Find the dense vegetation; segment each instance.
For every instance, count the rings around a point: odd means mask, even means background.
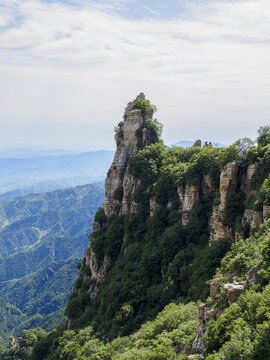
[[[206,350],[206,354],[211,354],[206,357],[207,360],[247,360],[266,360],[270,358],[270,348],[269,344],[270,332],[270,286],[269,282],[270,278],[270,218],[261,227],[255,236],[240,242],[233,245],[232,249],[223,259],[220,271],[225,275],[224,282],[230,280],[233,273],[236,280],[245,280],[244,274],[255,265],[262,263],[262,269],[259,273],[259,280],[258,284],[252,287],[243,294],[236,303],[232,304],[216,321],[212,320],[208,327],[205,339]]]
[[[75,360],[84,359],[133,360],[142,359],[146,360],[157,359],[169,359],[174,360],[178,354],[178,359],[186,359],[187,354],[191,352],[192,343],[198,326],[197,317],[197,311],[198,307],[192,302],[187,305],[182,305],[178,306],[174,304],[167,305],[163,311],[158,315],[154,321],[144,324],[139,331],[129,336],[118,338],[109,343],[105,343],[96,338],[91,327],[87,327],[77,333],[72,330],[66,330],[60,340],[56,351],[53,351],[51,359],[58,359]],[[39,348],[35,348],[32,359],[40,360]]]
[[[230,281],[233,273],[236,280],[244,280],[246,271],[255,264],[262,263],[262,269],[259,275],[259,282],[244,293],[237,302],[230,306],[226,303],[227,308],[217,321],[211,320],[204,338],[206,360],[268,360],[270,356],[270,348],[268,342],[270,334],[270,287],[269,283],[270,275],[270,218],[261,227],[255,236],[235,244],[222,260],[219,272],[225,273],[223,282]],[[192,351],[192,343],[196,335],[198,326],[197,317],[198,306],[190,301],[187,305],[171,303],[165,307],[163,311],[158,314],[154,321],[145,323],[138,331],[131,335],[119,337],[108,342],[98,338],[91,325],[80,330],[64,330],[60,327],[38,343],[33,352],[31,359],[35,360],[44,359],[46,355],[51,360],[64,359],[69,360],[103,359],[112,360],[129,360],[133,359],[150,360],[176,359],[185,360]],[[130,307],[125,304],[119,317],[130,313]],[[46,349],[53,341],[49,355]],[[200,359],[196,355],[193,359]],[[220,302],[216,304],[220,306]]]
[[[102,227],[92,235],[91,246],[101,267],[106,256],[112,260],[105,280],[98,284],[99,294],[92,302],[87,291],[93,284],[89,269],[84,268],[75,285],[76,291],[70,296],[66,310],[67,317],[73,321],[64,323],[34,346],[31,359],[57,360],[62,359],[141,359],[145,360],[184,359],[192,352],[191,346],[196,334],[197,322],[196,318],[197,308],[196,302],[205,301],[210,291],[205,282],[218,271],[225,282],[245,279],[246,272],[255,265],[262,263],[258,284],[245,291],[238,301],[229,307],[222,291],[217,306],[225,312],[216,320],[211,320],[204,339],[206,360],[266,359],[270,357],[268,343],[270,325],[270,294],[269,290],[270,268],[269,240],[270,220],[264,223],[256,235],[252,234],[250,228],[243,218],[245,209],[262,211],[264,205],[269,205],[270,127],[260,128],[257,147],[244,138],[228,148],[199,147],[187,148],[166,148],[160,140],[140,150],[129,163],[130,171],[140,182],[132,198],[137,204],[137,212],[124,215],[106,217],[102,208],[97,212],[95,219]],[[239,183],[227,199],[222,223],[232,229],[233,234],[241,233],[244,238],[233,245],[228,239],[220,239],[209,246],[209,220],[213,206],[219,204],[219,181],[221,172],[230,161],[237,161]],[[191,212],[187,213],[189,221],[185,226],[181,222],[179,193],[188,186],[194,186],[200,195]],[[248,192],[243,192],[241,180],[250,164],[257,164],[258,168],[248,186]],[[206,174],[211,178],[212,191],[206,194],[203,187]],[[121,189],[115,195],[117,199],[121,199]],[[81,262],[78,267],[82,269]]]

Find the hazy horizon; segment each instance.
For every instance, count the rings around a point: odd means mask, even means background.
[[[75,154],[87,152],[104,151],[116,151],[116,144],[110,148],[106,148],[92,147],[86,144],[75,144],[69,147],[67,146],[60,147],[55,144],[48,145],[48,144],[39,145],[23,144],[20,144],[12,146],[6,146],[0,145],[0,156],[2,151],[23,151],[44,152],[59,152],[63,151],[71,154],[73,153]],[[173,146],[179,143],[195,143],[198,139],[181,139],[173,144],[164,144],[167,146]],[[218,143],[227,146],[232,144],[227,144],[218,142],[213,139],[200,139],[202,141],[202,145],[206,141],[210,141],[213,143]]]

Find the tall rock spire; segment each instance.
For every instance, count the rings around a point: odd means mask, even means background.
[[[133,102],[128,103],[122,120],[115,129],[115,138],[117,146],[115,156],[106,178],[105,183],[105,190],[104,211],[106,216],[124,214],[136,211],[136,203],[132,200],[132,196],[136,188],[138,181],[131,173],[128,165],[129,159],[135,156],[139,149],[157,140],[151,137],[151,132],[147,127],[147,120],[152,119],[154,111],[154,107],[146,99],[142,92]],[[91,301],[96,297],[99,291],[98,283],[102,282],[105,278],[111,262],[110,256],[105,255],[102,261],[98,263],[96,255],[91,246],[92,241],[95,233],[99,231],[103,225],[97,221],[92,224],[93,233],[90,236],[90,242],[84,254],[78,274],[79,281],[91,280],[87,293]],[[80,288],[73,287],[73,296],[78,296],[80,292]]]
[[[131,198],[136,186],[136,179],[129,173],[128,162],[130,158],[135,156],[138,150],[138,130],[141,129],[141,146],[146,146],[149,142],[146,128],[144,128],[144,124],[147,119],[152,119],[153,115],[153,110],[148,101],[149,109],[135,108],[137,100],[145,100],[145,95],[141,92],[133,102],[128,103],[122,120],[115,129],[115,139],[117,146],[115,156],[106,178],[105,183],[105,190],[104,211],[107,216],[135,211],[136,203],[135,205]]]

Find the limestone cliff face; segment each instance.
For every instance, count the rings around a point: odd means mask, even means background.
[[[236,161],[232,161],[234,162],[229,163],[221,174],[220,179],[220,187],[219,191],[220,197],[220,204],[213,207],[213,213],[211,217],[209,222],[211,234],[210,237],[210,244],[215,241],[221,238],[227,238],[233,240],[237,240],[237,234],[233,234],[231,229],[223,225],[222,219],[223,217],[226,204],[226,200],[228,195],[234,193],[239,185],[242,192],[243,192],[247,195],[252,195],[254,191],[249,190],[249,183],[252,178],[256,172],[258,168],[259,164],[252,164],[248,166],[246,173],[240,175]],[[244,215],[243,219],[249,226],[252,233],[262,224],[263,220],[263,212],[259,211],[255,211],[250,209],[246,209]],[[240,237],[243,235],[239,233]]]
[[[145,114],[139,109],[133,109],[133,103],[131,102],[126,106],[124,117],[124,121],[120,122],[116,130],[115,138],[117,146],[113,162],[108,172],[105,182],[105,190],[104,211],[107,216],[127,213],[136,211],[136,205],[132,200],[132,196],[137,184],[135,177],[130,172],[128,166],[128,162],[130,158],[135,156],[138,150],[138,140],[136,133],[139,128],[142,128],[143,139],[142,140],[142,146],[148,145],[149,143],[147,131],[143,126],[145,119],[153,118],[153,111],[151,110]],[[136,99],[145,99],[144,94],[140,94]]]
[[[250,181],[258,169],[259,163],[251,164],[244,173],[239,170],[237,162],[233,160],[233,162],[228,163],[220,175],[220,185],[218,190],[214,189],[210,175],[205,175],[197,185],[192,185],[178,186],[177,191],[181,205],[179,210],[183,226],[188,224],[195,205],[200,202],[201,197],[208,198],[215,197],[220,199],[220,204],[216,205],[213,205],[212,214],[209,221],[210,235],[209,244],[211,245],[213,242],[222,238],[230,239],[232,241],[237,240],[240,235],[241,238],[244,234],[238,234],[233,232],[232,229],[224,225],[223,221],[227,198],[230,194],[234,194],[236,191],[240,190],[248,196],[253,194],[255,192],[248,189]],[[264,206],[263,212],[246,209],[242,221],[248,224],[251,232],[252,233],[262,224],[263,220],[269,216],[270,212],[270,206]],[[150,209],[154,208],[153,204],[151,204]]]
[[[211,217],[209,222],[210,228],[210,244],[215,241],[221,238],[227,238],[233,240],[233,234],[231,229],[223,225],[222,218],[224,213],[227,196],[235,191],[238,183],[238,171],[237,164],[234,160],[233,162],[227,164],[226,168],[221,172],[220,179],[220,183],[219,194],[221,203],[219,205],[213,206],[213,213]]]
[[[220,179],[220,194],[221,204],[225,204],[226,199],[228,195],[229,194],[234,192],[237,186],[238,181],[237,172],[238,174],[238,169],[236,161],[231,162],[227,164],[227,165],[224,170],[221,174]]]
[[[260,211],[255,211],[250,209],[246,209],[248,210],[245,210],[244,217],[245,221],[249,224],[251,231],[252,232],[253,232],[262,224],[263,220],[263,213]]]
[[[129,169],[128,163],[131,158],[135,156],[138,151],[138,144],[137,129],[141,130],[142,137],[140,146],[150,145],[148,130],[144,126],[145,120],[153,117],[153,111],[144,112],[139,109],[133,109],[133,102],[130,102],[125,109],[124,118],[115,129],[116,152],[111,166],[107,174],[105,182],[105,190],[104,211],[106,216],[125,214],[136,211],[136,203],[132,200],[132,196],[138,184],[138,180],[132,175]],[[89,297],[93,300],[97,295],[99,290],[98,283],[104,280],[110,266],[110,258],[106,255],[101,264],[98,264],[95,254],[91,248],[91,241],[94,233],[100,230],[101,225],[97,222],[92,223],[92,233],[89,244],[85,252],[82,262],[82,266],[78,273],[78,278],[84,280],[88,279],[91,280],[88,292]],[[145,101],[145,96],[142,92],[135,100],[144,99]],[[80,289],[74,288],[72,292],[79,293]]]
[[[215,305],[217,304],[222,288],[223,288],[230,306],[238,300],[241,294],[242,294],[249,288],[254,285],[258,283],[258,273],[262,268],[261,264],[257,264],[247,272],[245,276],[246,280],[241,282],[225,283],[225,285],[222,281],[222,275],[216,275],[210,280],[205,283],[210,286],[210,294],[211,300],[201,305],[200,305],[198,313],[199,325],[196,338],[193,344],[193,350],[197,353],[201,353],[202,358],[204,358],[202,354],[204,352],[203,337],[206,331],[210,320],[212,319],[217,320],[225,311],[225,309],[221,309]]]
[[[200,196],[200,184],[196,185],[186,185],[185,187],[181,186],[178,186],[177,190],[181,206],[180,213],[181,211],[182,217],[182,223],[184,226],[188,224],[190,217],[192,211],[195,205],[199,200]]]

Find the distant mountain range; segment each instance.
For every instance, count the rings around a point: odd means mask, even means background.
[[[64,150],[59,150],[43,152],[23,151],[21,153],[16,150],[0,151],[0,193],[8,192],[16,190],[18,195],[25,194],[32,192],[38,192],[49,191],[61,188],[86,184],[104,180],[108,169],[113,159],[114,152],[105,150],[80,153],[67,152],[63,154]],[[9,197],[15,196],[12,193]]]
[[[0,200],[0,319],[1,323],[0,336],[5,344],[9,334],[14,327],[17,335],[24,329],[41,326],[48,330],[54,328],[63,318],[63,308],[70,292],[77,273],[76,265],[81,258],[88,243],[88,237],[95,212],[102,205],[104,197],[104,188],[103,183],[98,183],[38,194],[31,194],[8,199]]]
[[[177,146],[184,147],[184,148],[193,146],[196,141],[197,140],[190,141],[192,140],[183,140],[173,144],[172,146]],[[226,147],[229,146],[218,142],[212,141],[212,145],[215,147]],[[205,142],[204,139],[203,141],[202,139],[202,146]]]
[[[47,156],[54,156],[69,155],[73,155],[78,154],[82,152],[75,151],[62,149],[38,149],[20,148],[0,149],[0,158],[14,158],[18,159],[29,158],[33,158]]]

